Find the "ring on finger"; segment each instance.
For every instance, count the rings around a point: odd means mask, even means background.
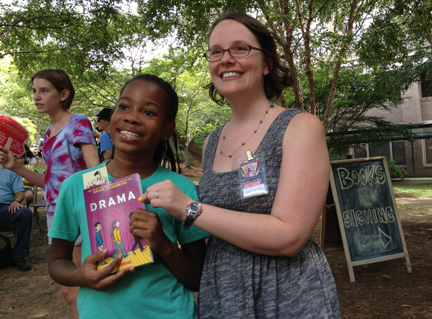
[[[155,194],[156,199],[158,199],[158,191],[156,191]]]

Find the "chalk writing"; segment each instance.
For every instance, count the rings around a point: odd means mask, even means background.
[[[358,170],[349,170],[344,167],[339,167],[337,170],[339,182],[342,189],[349,189],[355,185],[359,185],[383,184],[386,182],[386,177],[382,165],[377,165],[375,166],[367,166],[363,167]]]
[[[366,224],[378,224],[380,223],[385,224],[397,222],[395,216],[392,206],[386,206],[388,207],[383,207],[363,209],[351,210],[343,212],[342,216],[345,228],[355,227],[362,226]]]

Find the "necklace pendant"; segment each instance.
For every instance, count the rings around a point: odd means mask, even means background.
[[[221,140],[222,138],[222,143],[221,147],[220,154],[221,155],[225,157],[232,158],[232,157],[241,147],[246,145],[246,144],[257,132],[259,128],[263,122],[265,117],[268,113],[270,108],[273,108],[274,106],[272,102],[271,101],[269,107],[265,110],[264,114],[261,120],[259,120],[258,125],[253,131],[252,135],[249,136],[246,140],[242,142],[240,146],[235,149],[233,153],[229,155],[225,155],[223,152],[224,140],[225,142],[226,137],[226,133],[228,129],[228,123],[231,121],[229,120],[228,120],[225,126],[225,135],[222,135]]]

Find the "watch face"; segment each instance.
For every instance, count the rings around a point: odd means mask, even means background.
[[[196,213],[198,213],[200,209],[200,206],[198,204],[194,203],[193,202],[190,206],[190,208],[191,212]]]

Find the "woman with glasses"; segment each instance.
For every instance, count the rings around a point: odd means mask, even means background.
[[[324,254],[314,241],[312,236],[327,194],[329,179],[329,159],[323,126],[314,115],[295,109],[285,109],[272,103],[290,83],[289,71],[280,61],[272,35],[265,26],[255,19],[242,13],[231,13],[217,20],[211,27],[205,58],[209,61],[211,82],[208,86],[211,98],[218,104],[229,103],[232,112],[230,120],[210,134],[204,145],[203,175],[198,187],[200,202],[188,205],[192,201],[170,182],[155,184],[147,189],[143,198],[153,206],[165,208],[172,216],[211,233],[198,298],[199,318],[341,318],[336,289],[332,274]]]

